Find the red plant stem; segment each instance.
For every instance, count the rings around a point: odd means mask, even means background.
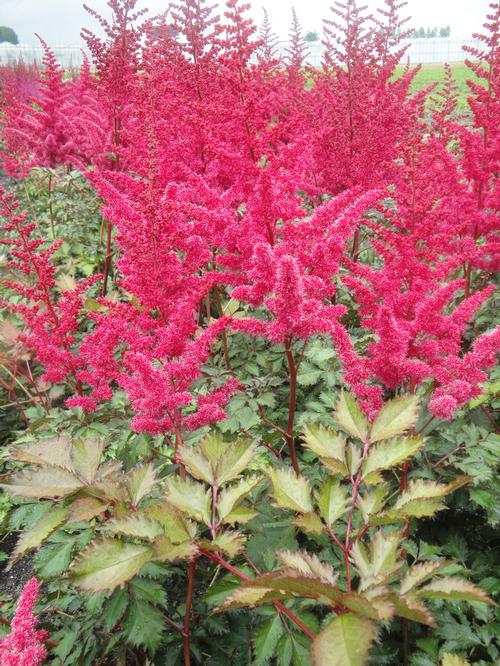
[[[235,567],[225,560],[217,553],[201,548],[200,553],[215,563],[216,563],[223,567],[244,582],[250,582],[251,579],[241,572]],[[277,611],[285,615],[301,629],[311,640],[315,640],[316,634],[309,629],[296,615],[280,602],[274,600],[273,604]]]
[[[194,558],[189,562],[188,581],[188,586],[184,619],[183,632],[182,631],[183,639],[184,666],[190,666],[191,662],[190,657],[190,619],[193,593],[194,587],[196,567],[196,558]]]
[[[359,470],[352,486],[351,505],[347,525],[344,549],[344,560],[346,572],[346,577],[348,592],[351,592],[352,588],[350,569],[349,553],[352,548],[353,542],[351,538],[352,532],[353,515],[360,486],[362,482],[363,478],[362,463],[367,454],[370,445],[369,441],[365,441]]]
[[[179,469],[180,475],[182,479],[186,479],[186,471],[185,467],[180,458],[179,454],[179,450],[183,443],[179,425],[176,421],[175,432],[176,436],[175,445],[175,462],[179,464]]]
[[[49,214],[52,240],[55,240],[55,235],[54,214],[52,196],[52,173],[53,172],[49,171],[48,184],[47,190],[48,192],[48,196]]]
[[[422,433],[430,424],[434,419],[435,418],[432,414],[419,430],[414,433],[415,435],[416,436]]]
[[[227,369],[232,372],[232,367],[230,359],[228,344],[228,340],[226,330],[222,331],[222,340],[224,357]],[[216,285],[214,288],[214,293],[216,306],[220,317],[223,317],[223,310],[219,290]]]
[[[108,280],[111,267],[111,250],[112,228],[111,221],[107,221],[106,251],[103,282],[102,292],[102,296],[105,296],[107,293]]]
[[[496,421],[495,420],[489,409],[483,405],[480,406],[481,411],[485,414],[488,419],[493,427],[493,428],[496,433],[500,432],[500,428]]]
[[[289,336],[285,343],[285,348],[288,365],[290,381],[289,408],[287,427],[287,433],[285,437],[290,455],[293,468],[297,476],[301,476],[300,468],[298,462],[295,443],[293,435],[293,428],[295,415],[296,403],[297,370],[291,348],[291,339]]]
[[[18,399],[14,388],[10,386],[0,378],[0,383],[11,396],[17,407],[24,422],[26,426],[29,426],[29,422],[26,416],[25,412],[20,403]]]
[[[212,538],[215,539],[218,526],[217,519],[217,502],[218,488],[217,484],[212,484],[212,506],[211,525],[210,527]]]

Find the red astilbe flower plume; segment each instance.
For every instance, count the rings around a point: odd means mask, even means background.
[[[102,111],[111,130],[111,143],[107,148],[114,156],[114,167],[120,169],[122,133],[126,113],[129,106],[129,94],[131,82],[137,73],[140,57],[141,40],[146,30],[147,23],[137,24],[138,21],[148,10],[136,10],[137,0],[108,0],[107,4],[112,12],[112,18],[109,22],[90,7],[84,4],[86,11],[98,21],[105,36],[102,38],[85,27],[80,34],[86,43],[91,54],[92,65],[95,69],[97,76],[95,88]]]
[[[23,300],[18,303],[3,302],[2,304],[22,317],[27,327],[21,338],[28,348],[34,351],[36,358],[45,368],[44,381],[55,383],[67,380],[75,391],[82,392],[79,382],[75,380],[75,375],[82,362],[74,343],[85,291],[100,276],[94,276],[61,293],[57,299],[54,293],[56,268],[51,262],[51,257],[59,246],[58,241],[47,247],[43,240],[34,238],[35,224],[27,221],[27,213],[18,211],[18,204],[12,197],[0,189],[0,220],[2,220],[2,235],[0,243],[7,247],[10,255],[5,267],[16,276],[16,280],[5,280],[3,284],[21,296]]]
[[[47,655],[47,651],[42,642],[48,637],[48,631],[36,629],[37,619],[33,612],[39,591],[39,581],[35,578],[31,578],[25,585],[21,594],[14,617],[11,623],[11,632],[5,637],[0,639],[0,666],[40,666],[44,661]]]
[[[279,60],[277,48],[278,40],[278,36],[273,31],[266,9],[262,7],[264,16],[259,32],[260,44],[257,55],[259,60],[264,64],[271,65]]]
[[[290,45],[287,49],[287,59],[289,67],[293,70],[299,71],[304,66],[309,53],[303,37],[302,30],[295,8],[292,7],[292,21],[289,36]]]
[[[40,166],[52,168],[64,164],[82,166],[85,160],[76,142],[77,138],[74,125],[75,108],[71,104],[71,83],[63,80],[63,70],[58,64],[54,54],[43,40],[39,38],[44,48],[43,71],[38,83],[38,88],[36,96],[27,101],[21,99],[15,100],[4,109],[4,116],[2,120],[2,137],[5,149],[1,156],[3,168],[13,177],[25,176],[31,167]]]
[[[468,209],[467,234],[482,250],[466,267],[468,283],[470,283],[472,267],[490,271],[498,271],[500,267],[500,240],[498,210],[500,202],[500,186],[498,178],[500,167],[500,128],[498,120],[500,116],[500,3],[494,2],[489,5],[491,11],[484,26],[486,34],[477,34],[473,36],[483,44],[481,48],[465,47],[475,60],[465,60],[467,64],[478,80],[467,82],[471,93],[468,100],[473,119],[472,123],[463,124],[451,121],[445,125],[449,134],[459,142],[457,157],[460,181],[464,189],[463,200]]]
[[[399,20],[397,13],[404,4],[388,0],[381,19],[376,21],[352,0],[343,3],[337,1],[332,8],[333,18],[325,21],[325,50],[323,70],[316,74],[314,86],[311,91],[310,120],[313,157],[314,186],[317,192],[335,194],[355,185],[371,187],[384,182],[389,183],[399,147],[405,140],[417,117],[418,103],[408,97],[409,88],[416,69],[411,70],[399,77],[394,77],[394,72],[402,53],[400,41],[404,33],[397,37],[390,36],[405,23]]]
[[[38,62],[26,63],[21,57],[16,61],[0,66],[0,105],[7,107],[20,101],[26,102],[37,97],[38,89],[38,82],[41,72]]]

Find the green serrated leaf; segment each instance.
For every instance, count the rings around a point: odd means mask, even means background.
[[[186,542],[175,544],[165,535],[161,535],[155,539],[153,545],[154,553],[154,557],[161,562],[166,561],[174,561],[180,559],[190,559],[195,556],[197,552],[197,548],[195,544],[191,542]]]
[[[197,525],[190,520],[173,506],[166,501],[162,501],[161,503],[152,505],[148,507],[144,510],[143,514],[161,525],[166,536],[175,544],[194,539],[197,529]]]
[[[214,471],[210,462],[199,448],[184,446],[180,453],[181,460],[186,467],[190,475],[199,480],[210,484],[214,483]],[[221,442],[221,440],[216,441]]]
[[[124,614],[129,602],[129,596],[125,590],[121,589],[116,589],[104,606],[103,619],[103,623],[104,629],[108,632],[115,627]]]
[[[119,519],[113,519],[108,521],[102,526],[101,530],[109,532],[115,535],[121,535],[145,539],[152,541],[163,532],[162,527],[156,521],[148,519],[145,515],[139,514],[135,514],[130,516]]]
[[[436,627],[437,625],[435,619],[423,602],[413,598],[409,599],[403,596],[392,595],[391,600],[394,605],[395,613],[397,616],[432,627]]]
[[[161,611],[149,603],[141,600],[132,596],[124,625],[124,629],[127,641],[136,646],[142,646],[150,651],[155,651],[160,645],[166,626]]]
[[[422,447],[424,443],[424,437],[399,437],[399,438],[388,440],[371,447],[367,456],[362,465],[364,482],[368,484],[377,484],[382,482],[383,478],[380,474],[381,471],[387,470],[400,464],[417,453]]]
[[[372,443],[399,435],[412,428],[415,424],[418,415],[419,401],[419,396],[412,396],[404,396],[392,399],[383,406],[371,427],[370,435],[370,439]]]
[[[272,494],[275,501],[275,505],[281,508],[290,509],[297,512],[304,513],[312,512],[313,508],[311,500],[311,489],[308,481],[303,477],[297,477],[293,470],[289,469],[279,469],[275,470],[269,470],[268,474],[272,484]]]
[[[261,481],[261,477],[254,476],[242,479],[235,484],[230,485],[222,491],[218,498],[217,505],[219,519],[224,520],[243,499],[250,494],[254,487]]]
[[[254,664],[258,666],[268,663],[275,653],[278,642],[283,633],[283,626],[279,615],[275,615],[273,618],[257,626],[254,633],[254,655],[255,659]]]
[[[415,593],[419,598],[442,599],[447,599],[474,602],[482,602],[491,605],[495,605],[494,603],[484,590],[468,581],[457,577],[443,577],[432,582],[423,588],[421,588]]]
[[[320,425],[316,425],[312,424],[304,427],[304,446],[312,451],[319,456],[325,466],[334,473],[340,474],[344,476],[348,474],[348,470],[346,462],[346,445],[345,438],[333,430]]]
[[[365,442],[368,434],[369,425],[366,417],[357,402],[354,396],[344,391],[342,391],[337,401],[335,413],[336,420],[344,431],[360,441]]]
[[[441,560],[439,561],[432,561],[424,562],[412,565],[405,574],[401,581],[400,588],[400,594],[404,595],[405,594],[431,577],[439,571],[451,565],[453,561],[447,560]]]
[[[129,580],[139,573],[142,568],[152,557],[153,551],[147,546],[128,543],[115,539],[106,538],[92,543],[85,549],[73,565],[70,578],[72,583],[77,587],[85,591],[98,592],[105,590],[112,590]]]
[[[246,540],[246,536],[238,532],[226,531],[218,534],[212,543],[218,547],[218,548],[226,553],[231,558],[235,557],[242,549]]]
[[[354,545],[351,551],[351,557],[362,579],[359,588],[360,591],[365,590],[371,586],[375,585],[379,585],[389,579],[402,566],[403,562],[400,556],[401,535],[398,531],[388,535],[384,535],[382,530],[378,530],[372,538],[370,542],[370,547],[368,552],[362,542],[358,540]]]
[[[204,485],[188,478],[184,479],[178,477],[169,479],[165,494],[167,501],[182,512],[193,518],[199,522],[203,522],[209,526],[211,521],[211,498],[209,492]]]
[[[376,626],[368,620],[360,618],[349,613],[335,617],[317,636],[312,643],[313,666],[362,666],[368,662],[370,648],[376,637]]]
[[[380,485],[375,488],[365,493],[358,495],[356,502],[357,506],[361,512],[365,523],[368,523],[372,515],[377,513],[381,510],[385,503],[386,498],[388,494],[388,488],[384,485]]]
[[[29,529],[23,532],[17,543],[15,548],[11,555],[10,561],[7,569],[10,569],[14,563],[29,551],[36,548],[51,534],[60,526],[62,525],[68,513],[67,509],[60,507],[55,507],[43,516]]]
[[[155,469],[152,463],[142,464],[136,466],[128,473],[126,482],[131,501],[133,506],[137,506],[141,500],[151,491],[158,481],[156,475]]]
[[[315,512],[311,512],[295,517],[292,522],[298,527],[303,530],[309,533],[321,534],[324,530],[324,526],[319,516]]]
[[[349,508],[351,503],[347,490],[337,479],[328,478],[324,483],[318,496],[317,501],[321,516],[329,528],[339,519],[344,515]]]
[[[234,525],[238,523],[243,524],[247,523],[258,515],[259,513],[249,507],[242,506],[238,506],[229,513],[224,519],[224,523]]]

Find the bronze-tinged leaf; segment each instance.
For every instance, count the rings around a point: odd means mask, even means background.
[[[132,505],[136,507],[143,498],[150,493],[150,492],[158,482],[155,469],[152,463],[136,465],[126,476],[126,482]]]
[[[241,479],[236,483],[226,487],[219,495],[217,503],[218,514],[220,520],[224,520],[238,505],[244,498],[248,496],[256,485],[261,481],[261,477],[254,476]]]
[[[73,493],[82,488],[84,484],[70,472],[60,467],[46,467],[30,470],[26,469],[8,477],[6,481],[0,485],[6,492],[19,497],[36,498],[47,498],[64,497]]]
[[[388,470],[400,464],[409,458],[414,456],[422,447],[424,443],[424,437],[411,437],[407,436],[384,441],[369,448],[369,452],[362,465],[363,473],[363,481],[368,484],[377,484],[382,482],[383,478],[380,473],[383,471]]]
[[[327,605],[340,604],[360,615],[374,619],[379,619],[379,612],[368,599],[355,593],[342,592],[339,588],[318,577],[300,574],[295,570],[288,568],[282,572],[274,572],[261,575],[244,584],[249,587],[258,587],[287,593],[291,593],[310,598],[316,598],[319,603]]]
[[[161,503],[148,506],[144,511],[144,515],[157,522],[161,525],[166,536],[175,544],[194,539],[197,531],[197,525],[164,499]]]
[[[292,522],[298,527],[304,531],[310,533],[316,534],[320,534],[326,529],[322,522],[319,516],[313,512],[300,515],[294,518]]]
[[[196,556],[198,551],[197,546],[192,542],[188,541],[178,544],[174,544],[167,536],[163,535],[156,538],[153,544],[154,556],[155,559],[162,562],[167,561],[169,562],[181,559],[190,559]]]
[[[317,497],[317,501],[321,516],[329,528],[347,512],[351,504],[351,498],[348,494],[346,487],[341,484],[338,480],[330,477],[324,483]]]
[[[437,561],[428,561],[414,564],[410,567],[401,580],[400,589],[400,595],[408,594],[407,593],[433,576],[438,572],[454,563],[449,560],[439,560]]]
[[[363,666],[368,663],[370,649],[376,637],[376,626],[370,621],[349,613],[334,618],[314,639],[312,645],[313,666]]]
[[[356,398],[352,394],[342,391],[339,397],[336,405],[335,416],[336,420],[344,431],[356,439],[366,443],[369,426],[368,420],[357,402]]]
[[[65,523],[70,524],[81,522],[87,522],[98,515],[105,512],[108,507],[108,505],[93,497],[80,497],[73,502],[69,508],[68,518]]]
[[[77,439],[73,441],[71,449],[71,460],[73,469],[78,477],[88,484],[92,484],[96,477],[97,471],[101,460],[105,442],[103,438],[92,437],[88,437],[83,439]]]
[[[413,395],[411,396],[404,396],[392,399],[383,406],[371,427],[370,435],[370,439],[372,443],[387,439],[403,433],[412,428],[415,424],[417,419],[420,400],[418,396]]]
[[[311,489],[308,480],[303,477],[297,477],[293,470],[287,469],[269,469],[268,474],[272,484],[272,495],[275,501],[275,505],[279,507],[302,513],[308,513],[313,511],[311,499]]]
[[[211,521],[211,497],[209,492],[204,484],[188,479],[183,479],[179,477],[169,478],[165,493],[166,500],[180,511],[199,522],[203,522],[209,526]]]
[[[156,521],[148,519],[145,515],[136,513],[130,516],[110,520],[101,526],[102,531],[110,532],[115,535],[120,535],[134,537],[140,539],[144,539],[152,541],[163,533],[162,527]]]
[[[296,572],[302,575],[320,579],[325,582],[333,586],[336,585],[339,577],[330,564],[321,561],[316,555],[307,553],[303,551],[277,551],[276,555],[278,559],[282,564],[284,568],[284,573]]]
[[[243,548],[247,537],[243,534],[235,531],[226,531],[224,532],[220,532],[212,543],[225,553],[231,558],[234,558]]]
[[[20,446],[15,446],[10,449],[10,455],[11,459],[22,462],[38,465],[49,465],[63,468],[71,472],[71,441],[69,437],[59,437],[45,438],[38,441]]]
[[[86,491],[106,501],[111,501],[121,503],[125,503],[129,501],[129,496],[126,487],[125,478],[120,472],[113,472],[103,478],[99,477]]]
[[[414,598],[409,599],[404,596],[399,596],[395,594],[391,597],[395,608],[395,614],[400,617],[432,627],[437,627],[436,621],[432,614],[423,602]]]
[[[304,428],[304,446],[315,453],[326,467],[335,474],[346,476],[348,472],[346,460],[346,442],[344,436],[331,429],[320,425],[310,424]]]
[[[464,579],[457,577],[443,577],[435,580],[425,587],[418,589],[415,593],[419,598],[438,599],[446,599],[470,602],[480,602],[491,605],[496,605],[484,590],[472,583]]]
[[[112,590],[128,581],[140,572],[143,567],[153,556],[153,551],[149,546],[134,544],[111,538],[106,538],[90,544],[81,554],[74,563],[72,567],[70,579],[75,586],[84,591],[91,592],[100,592],[106,590]]]
[[[267,603],[271,603],[274,601],[284,601],[292,597],[293,595],[274,590],[270,590],[265,588],[260,588],[256,586],[250,588],[242,586],[229,595],[220,606],[215,609],[215,612],[220,612],[228,610],[234,610],[247,607],[253,607]]]
[[[9,570],[14,563],[29,551],[36,548],[59,527],[63,524],[67,515],[67,509],[60,507],[54,507],[49,512],[44,515],[29,529],[22,533],[11,556],[8,567]]]

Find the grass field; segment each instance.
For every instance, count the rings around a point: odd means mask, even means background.
[[[414,79],[411,87],[412,91],[417,91],[434,83],[442,84],[445,79],[445,70],[443,64],[423,64]],[[454,63],[450,65],[452,73],[459,90],[459,99],[458,110],[464,110],[469,93],[469,89],[467,85],[467,80],[477,80],[473,72],[463,63]],[[398,73],[402,73],[404,67],[401,67]]]

